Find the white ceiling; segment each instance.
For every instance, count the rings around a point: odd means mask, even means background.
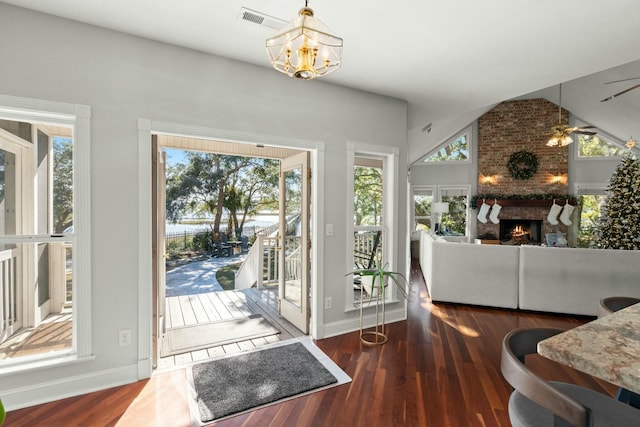
[[[309,5],[318,17],[344,39],[343,68],[323,79],[332,83],[407,100],[410,106],[409,129],[415,129],[475,110],[486,108],[501,101],[542,90],[541,94],[557,103],[557,84],[563,81],[563,105],[579,117],[605,129],[621,139],[633,134],[640,136],[640,89],[604,103],[599,101],[640,81],[604,85],[607,81],[640,76],[640,2],[636,0],[484,0],[408,0],[392,2],[379,0],[310,0]],[[5,3],[267,67],[265,41],[275,30],[239,19],[241,6],[289,21],[305,3],[300,0],[0,0]]]

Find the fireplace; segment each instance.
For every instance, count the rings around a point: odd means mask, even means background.
[[[542,244],[542,220],[518,219],[500,219],[500,238],[501,244],[511,245],[534,244]]]

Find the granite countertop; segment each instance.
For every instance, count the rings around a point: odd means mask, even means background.
[[[567,331],[542,341],[538,343],[538,353],[545,357],[640,394],[640,303],[632,306]]]

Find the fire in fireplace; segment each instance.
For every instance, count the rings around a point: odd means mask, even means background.
[[[541,244],[542,228],[542,220],[518,219],[500,219],[500,239],[502,244],[516,245],[529,244]]]

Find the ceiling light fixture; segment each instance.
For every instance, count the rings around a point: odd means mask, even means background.
[[[551,137],[546,144],[547,146],[552,147],[559,145],[563,147],[573,143],[573,138],[570,134],[576,133],[586,135],[595,135],[597,132],[583,130],[593,128],[595,126],[571,127],[562,123],[562,86],[560,83],[559,88],[558,122],[559,123],[551,128]]]
[[[299,16],[290,22],[275,34],[266,40],[266,47],[271,62],[275,69],[290,76],[306,80],[312,79],[318,76],[323,76],[339,69],[341,65],[343,42],[342,38],[337,36],[323,23],[313,15],[313,10],[308,7],[308,0],[305,0],[305,7],[300,9]]]
[[[626,142],[626,147],[630,150],[636,146],[636,142],[631,136]]]

